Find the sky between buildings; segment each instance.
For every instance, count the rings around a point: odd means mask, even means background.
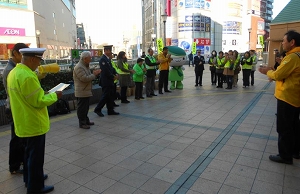
[[[128,1],[120,0],[76,0],[76,7],[77,23],[83,23],[86,31],[86,37],[90,36],[93,44],[94,43],[102,44],[105,43],[117,45],[123,44],[123,34],[125,38],[131,37],[133,31],[140,31],[142,23],[141,19],[141,0],[126,0]],[[290,0],[274,0],[273,7],[273,18],[275,18],[279,13],[286,5]]]

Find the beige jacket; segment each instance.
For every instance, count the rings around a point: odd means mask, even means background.
[[[90,69],[84,65],[82,61],[78,61],[80,62],[75,66],[73,73],[73,75],[75,90],[75,97],[88,97],[92,96],[92,80],[93,80],[97,77],[93,74],[92,74]]]

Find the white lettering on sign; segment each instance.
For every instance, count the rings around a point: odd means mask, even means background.
[[[4,34],[9,35],[20,35],[20,30],[12,29],[6,29],[4,32]]]

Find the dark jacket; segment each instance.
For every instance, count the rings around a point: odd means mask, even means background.
[[[192,61],[193,61],[193,54],[191,52],[188,56],[189,60]]]
[[[193,62],[195,67],[195,71],[201,71],[205,70],[204,67],[205,61],[204,57],[200,55],[201,56],[195,56],[194,58],[194,62]]]
[[[111,63],[110,59],[105,56],[106,55],[102,55],[102,57],[100,59],[99,63],[101,71],[99,83],[100,86],[100,82],[102,87],[107,87],[111,86],[114,87],[114,76],[117,74]]]

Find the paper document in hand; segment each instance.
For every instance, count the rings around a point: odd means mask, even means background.
[[[49,93],[55,92],[58,91],[62,91],[70,85],[71,84],[67,84],[61,83],[51,89],[50,91],[49,89]]]

